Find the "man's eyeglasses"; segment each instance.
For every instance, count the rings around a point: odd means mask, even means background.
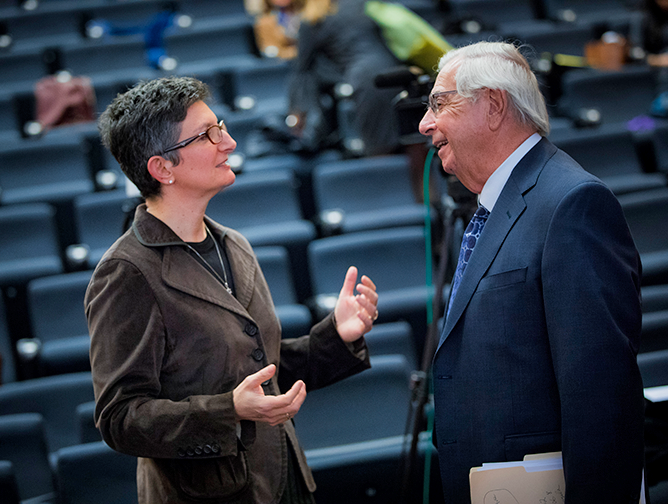
[[[211,143],[215,145],[220,143],[223,138],[223,132],[228,132],[223,120],[222,120],[217,124],[209,127],[207,130],[196,135],[180,142],[164,150],[163,153],[166,153],[185,147],[205,135]]]
[[[428,102],[427,104],[429,111],[430,109],[435,116],[439,113],[442,106],[439,102],[439,98],[446,95],[453,94],[457,93],[457,90],[452,90],[448,91],[445,91],[433,93],[429,95]]]

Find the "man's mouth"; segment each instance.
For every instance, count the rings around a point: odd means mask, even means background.
[[[434,148],[435,146],[438,150],[439,149],[444,146],[448,144],[448,141],[446,140],[442,140],[442,141],[435,143],[434,144]]]

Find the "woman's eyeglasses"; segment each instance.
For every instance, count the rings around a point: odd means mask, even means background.
[[[215,145],[220,143],[223,138],[223,132],[228,132],[223,120],[222,120],[217,124],[209,127],[207,130],[196,135],[180,142],[164,150],[163,153],[170,152],[185,147],[203,136],[207,137],[211,143]]]

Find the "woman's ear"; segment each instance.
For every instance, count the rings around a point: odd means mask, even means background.
[[[156,155],[150,158],[147,163],[147,167],[148,171],[153,178],[162,184],[172,184],[174,181],[173,169],[173,164],[162,156]]]

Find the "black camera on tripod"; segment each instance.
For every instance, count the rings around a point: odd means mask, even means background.
[[[389,88],[400,87],[404,89],[395,97],[394,106],[399,120],[400,134],[400,140],[403,145],[422,144],[427,140],[419,132],[419,124],[426,110],[426,104],[434,81],[433,77],[425,73],[418,67],[400,66],[376,76],[374,82],[377,88]]]

